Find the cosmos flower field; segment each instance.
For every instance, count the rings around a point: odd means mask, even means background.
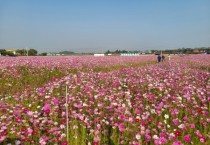
[[[175,56],[169,61],[158,63],[156,61],[156,56],[146,56],[124,57],[117,56],[105,57],[82,56],[60,57],[0,57],[0,144],[5,145],[67,145],[141,145],[147,144],[150,145],[154,144],[179,145],[192,144],[196,145],[203,144],[210,144],[210,128],[209,130],[210,117],[209,113],[210,109],[210,55],[204,55]]]

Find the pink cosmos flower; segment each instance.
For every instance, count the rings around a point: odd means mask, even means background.
[[[147,140],[150,140],[151,138],[151,136],[149,135],[147,135],[145,136]]]
[[[28,108],[24,108],[23,111],[24,112],[26,113],[30,110]]]
[[[43,108],[45,110],[49,110],[50,109],[50,105],[49,104],[45,104]]]
[[[136,114],[140,114],[140,110],[138,109],[136,109],[135,112]]]
[[[159,145],[160,144],[158,140],[154,140],[154,144],[157,145]]]
[[[28,128],[27,132],[28,134],[32,134],[33,132],[33,130],[29,128]]]
[[[27,112],[28,116],[32,116],[33,115],[33,111],[29,111]]]
[[[124,120],[125,116],[124,115],[120,115],[119,118],[119,119]]]
[[[16,122],[19,122],[23,119],[21,117],[17,117],[16,120]]]
[[[175,136],[178,136],[176,137],[181,136],[181,132],[177,130],[175,131],[174,132]]]
[[[203,136],[198,129],[195,133],[197,136],[202,137]]]
[[[2,136],[6,136],[8,133],[6,130],[2,132],[1,133]]]
[[[182,119],[184,119],[184,121],[188,121],[188,117],[186,116]]]
[[[114,82],[113,85],[115,87],[119,86],[118,85],[118,82]]]
[[[160,140],[161,144],[166,144],[167,142],[167,141],[164,137],[160,137],[159,142]]]
[[[193,129],[195,128],[195,124],[190,124],[190,128]]]
[[[53,102],[54,105],[58,105],[59,103],[58,99],[54,99]]]
[[[50,114],[50,110],[45,110],[46,115],[47,114]]]
[[[100,141],[100,137],[96,136],[95,138],[94,136],[94,142],[99,142]]]
[[[184,139],[186,142],[190,142],[191,140],[190,136],[189,135],[185,135],[184,138]]]
[[[178,125],[179,121],[178,119],[174,119],[172,120],[175,125]]]
[[[15,115],[19,115],[20,114],[20,110],[16,110],[12,113]]]
[[[6,136],[1,136],[0,138],[0,142],[3,142],[6,138]]]
[[[152,122],[154,119],[151,117],[149,117],[148,120],[150,122]]]
[[[183,143],[179,141],[175,141],[175,143],[174,141],[172,145],[185,145]]]
[[[43,108],[43,109],[47,115],[48,114],[50,113],[50,105],[49,104],[45,104]]]
[[[99,135],[100,131],[99,133],[99,130],[96,130],[94,134],[97,135]]]
[[[60,144],[63,145],[68,145],[68,142],[66,141],[64,141]]]
[[[120,123],[119,128],[120,132],[123,132],[124,131],[124,127],[123,123]]]
[[[206,139],[203,137],[201,137],[200,140],[200,142],[204,143],[205,141],[206,143]]]

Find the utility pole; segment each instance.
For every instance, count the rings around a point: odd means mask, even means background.
[[[26,49],[26,56],[28,56],[28,48],[26,47],[25,51]]]

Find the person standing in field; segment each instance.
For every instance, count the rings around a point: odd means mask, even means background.
[[[161,62],[161,57],[158,53],[157,59],[158,63]]]
[[[170,62],[171,58],[170,53],[168,56],[168,59]]]
[[[165,56],[163,54],[161,60],[162,58],[162,63],[165,59]]]

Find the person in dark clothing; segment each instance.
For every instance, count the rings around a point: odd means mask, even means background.
[[[165,56],[163,54],[161,59],[162,59],[163,62],[165,60]]]
[[[158,63],[161,62],[161,56],[159,55],[158,54],[157,59]]]

